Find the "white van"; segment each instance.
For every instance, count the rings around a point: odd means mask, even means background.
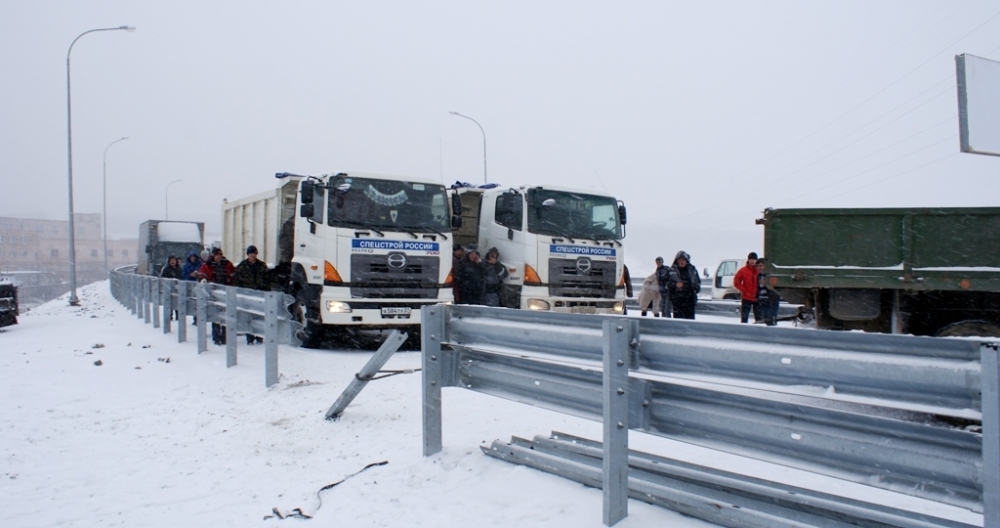
[[[730,259],[721,261],[715,273],[712,291],[712,299],[728,299],[737,300],[741,299],[741,293],[733,286],[733,280],[736,272],[747,263],[745,259]]]

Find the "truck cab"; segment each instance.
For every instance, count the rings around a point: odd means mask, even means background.
[[[612,196],[586,191],[546,186],[521,185],[517,187],[484,189],[468,187],[454,188],[452,192],[461,208],[461,226],[455,231],[455,241],[463,245],[476,243],[483,254],[491,247],[496,247],[508,272],[501,304],[508,308],[576,313],[622,314],[624,310],[624,245],[625,207]]]
[[[745,265],[746,259],[728,259],[720,262],[714,276],[712,287],[712,299],[740,300],[741,296],[740,291],[734,287],[734,278],[737,271]]]

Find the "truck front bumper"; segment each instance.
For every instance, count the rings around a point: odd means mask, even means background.
[[[320,310],[322,323],[327,325],[376,327],[390,328],[417,325],[421,324],[421,307],[445,302],[451,303],[450,288],[446,299],[355,299],[345,300],[340,297],[324,293],[320,299]]]
[[[520,308],[525,310],[548,311],[559,313],[613,314],[620,315],[624,313],[625,303],[624,298],[586,298],[564,297],[551,297],[547,295],[548,289],[544,287],[523,287],[521,293]]]

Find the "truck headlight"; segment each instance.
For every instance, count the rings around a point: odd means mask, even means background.
[[[527,308],[530,310],[534,310],[538,311],[545,310],[549,310],[550,306],[549,302],[541,299],[528,299],[527,304]]]
[[[327,301],[327,310],[332,313],[351,313],[353,308],[347,303],[339,301]]]
[[[612,309],[614,313],[623,313],[624,311],[625,303],[623,302],[615,302]]]

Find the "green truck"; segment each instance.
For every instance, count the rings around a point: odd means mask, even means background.
[[[803,310],[812,311],[818,328],[945,336],[1000,336],[1000,208],[889,208],[885,209],[767,209],[757,223],[764,226],[764,255],[768,285],[780,294],[783,301],[803,305]]]

